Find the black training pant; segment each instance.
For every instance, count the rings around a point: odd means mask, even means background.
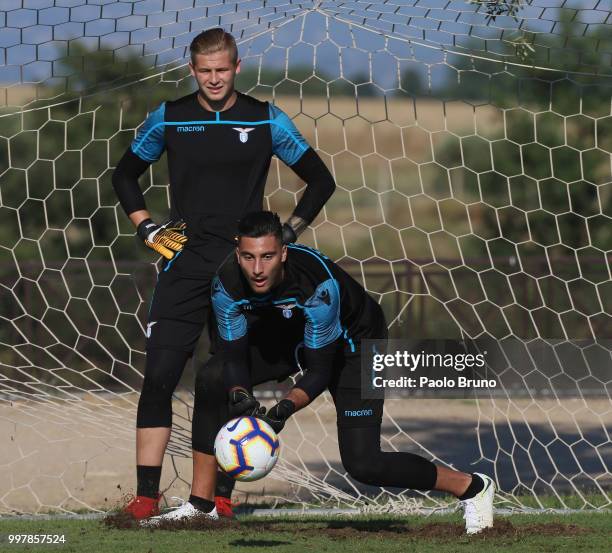
[[[192,355],[199,337],[207,324],[213,342],[215,326],[210,301],[210,285],[217,268],[233,247],[218,240],[196,246],[189,244],[170,261],[166,261],[159,274],[150,307],[146,334],[147,338],[145,376],[137,409],[137,428],[160,427],[172,427],[172,396],[183,372],[186,362]]]

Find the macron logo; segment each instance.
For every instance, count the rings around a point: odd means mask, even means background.
[[[371,409],[364,409],[362,410],[345,410],[344,415],[348,417],[355,417],[372,416],[373,414],[373,410]]]
[[[205,126],[203,125],[191,125],[189,126],[177,126],[176,128],[178,133],[197,132],[201,132],[205,131]]]

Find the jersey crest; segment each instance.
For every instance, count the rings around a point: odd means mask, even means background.
[[[254,130],[254,128],[234,128],[232,129],[238,132],[239,132],[239,138],[242,143],[246,143],[248,141],[248,137],[249,137],[248,133]]]
[[[293,316],[293,312],[292,309],[297,305],[295,304],[278,304],[280,305],[276,305],[276,307],[282,309],[282,314],[284,318],[289,319]]]

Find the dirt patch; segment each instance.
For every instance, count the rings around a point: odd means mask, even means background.
[[[538,524],[530,525],[529,531],[541,534],[542,535],[559,535],[570,536],[587,534],[592,532],[591,529],[572,524],[550,523],[552,524]]]
[[[212,520],[205,514],[181,521],[173,521],[163,520],[158,522],[154,525],[148,526],[145,520],[141,521],[134,518],[132,514],[125,512],[125,508],[134,498],[133,494],[123,494],[120,500],[119,500],[101,521],[102,525],[110,529],[115,529],[128,530],[133,529],[172,530],[226,530],[228,526],[238,524],[234,519],[222,518],[218,520]]]
[[[117,512],[111,512],[106,515],[102,520],[102,525],[109,529],[134,529],[139,527],[138,521],[130,514],[119,511]]]
[[[410,526],[398,521],[381,521],[355,520],[323,522],[319,520],[311,522],[301,520],[294,523],[285,521],[281,523],[251,521],[242,524],[242,528],[250,528],[254,531],[275,533],[275,532],[298,533],[302,535],[310,535],[317,536],[323,534],[331,538],[365,537],[366,535],[385,536],[401,536],[410,531]]]
[[[455,540],[459,538],[484,540],[501,538],[518,540],[524,537],[536,535],[545,536],[575,536],[591,533],[590,529],[572,524],[557,523],[527,524],[515,525],[504,519],[496,519],[494,527],[485,530],[475,536],[466,536],[463,524],[458,523],[432,522],[417,526],[410,525],[396,521],[334,521],[326,522],[316,521],[311,523],[303,521],[289,522],[250,521],[244,522],[228,519],[211,520],[204,515],[184,521],[164,521],[153,527],[143,527],[151,531],[163,530],[168,531],[187,530],[213,532],[232,530],[249,531],[259,534],[264,532],[297,535],[326,536],[331,539],[363,538],[368,536],[389,539],[410,539]],[[104,526],[110,529],[144,529],[131,515],[121,512],[115,512],[106,516],[103,521]]]
[[[497,519],[492,528],[486,529],[474,536],[469,536],[470,539],[513,538],[521,538],[526,536],[539,535],[572,536],[587,534],[592,530],[572,524],[555,523],[514,525],[509,520]],[[462,537],[467,537],[463,525],[450,523],[429,523],[415,528],[407,528],[407,533],[412,537],[436,539],[456,539]]]
[[[176,521],[166,520],[160,521],[153,526],[142,525],[142,521],[136,520],[131,514],[120,511],[110,513],[102,520],[102,524],[107,528],[111,529],[134,530],[143,529],[155,531],[158,530],[169,530],[174,531],[183,530],[206,531],[223,531],[236,527],[240,524],[234,520],[222,518],[218,520],[212,520],[204,514],[185,520]]]

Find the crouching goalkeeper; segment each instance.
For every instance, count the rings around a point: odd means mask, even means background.
[[[282,228],[277,214],[263,211],[249,214],[240,221],[236,254],[222,264],[212,284],[212,301],[221,338],[220,351],[200,370],[197,378],[194,412],[194,478],[190,501],[161,518],[179,519],[213,511],[217,467],[213,447],[217,430],[231,418],[242,415],[255,415],[266,421],[278,432],[295,412],[305,407],[326,389],[330,391],[336,407],[339,447],[343,466],[354,479],[368,485],[449,492],[460,499],[464,507],[467,533],[476,533],[493,524],[494,482],[486,475],[464,473],[439,466],[420,456],[407,452],[382,452],[380,446],[383,399],[362,399],[360,387],[360,343],[362,339],[386,337],[386,325],[381,308],[358,283],[321,253],[306,246],[282,243]],[[253,386],[271,380],[282,380],[297,371],[294,352],[302,341],[305,373],[283,399],[263,415],[252,393]]]

